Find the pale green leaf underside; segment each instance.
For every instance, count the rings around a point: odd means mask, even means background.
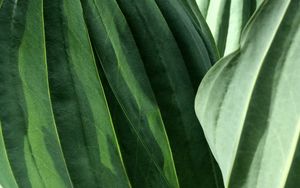
[[[221,57],[229,54],[234,51],[238,49],[241,33],[244,27],[251,16],[260,3],[255,0],[197,0],[198,6],[203,16],[205,17],[211,31],[218,47]]]
[[[240,49],[219,61],[207,74],[200,86],[196,100],[196,111],[210,146],[221,168],[226,187],[257,187],[261,188],[270,187],[274,188],[289,187],[294,187],[299,184],[299,170],[300,150],[299,146],[300,124],[300,111],[299,106],[300,88],[299,65],[300,37],[300,2],[296,0],[270,0],[263,3],[246,27],[241,38]]]

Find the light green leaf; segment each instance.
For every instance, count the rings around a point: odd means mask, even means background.
[[[209,0],[209,7],[207,4],[207,0],[198,0],[198,5],[208,24],[210,28],[219,50],[220,56],[228,55],[238,49],[239,45],[239,40],[243,29],[258,5],[255,0]],[[204,7],[208,7],[209,8],[204,8]]]
[[[239,50],[219,61],[209,72],[201,84],[196,100],[196,111],[210,146],[221,168],[226,187],[253,187],[264,188],[268,187],[277,188],[287,187],[292,188],[299,186],[300,182],[299,174],[300,150],[299,136],[300,132],[300,85],[300,79],[299,75],[300,67],[299,61],[300,57],[300,0],[270,0],[264,2],[252,18],[243,33]]]
[[[13,172],[17,182],[22,187],[72,187],[58,139],[52,112],[48,88],[45,47],[43,21],[43,6],[42,1],[31,0],[23,1],[10,1],[6,0],[3,3],[0,13],[0,109],[0,118],[2,122],[2,129],[7,153],[11,166]]]
[[[7,154],[3,137],[1,121],[0,124],[0,170],[0,187],[18,188],[16,187],[18,187],[10,165]]]
[[[130,30],[124,16],[118,6],[117,2],[113,0],[101,0],[97,1],[89,0],[82,0],[87,23],[93,45],[95,49],[98,59],[102,66],[106,77],[110,86],[124,113],[130,126],[125,129],[118,137],[124,138],[128,136],[127,134],[131,135],[128,140],[120,139],[120,145],[123,146],[123,155],[126,160],[124,164],[131,164],[135,161],[140,162],[140,156],[147,156],[148,161],[146,163],[139,163],[127,167],[130,180],[134,187],[179,187],[173,159],[161,115],[144,68],[142,61]],[[130,147],[137,146],[135,153],[137,157],[133,155],[132,150],[126,153],[125,147]],[[121,126],[125,124],[117,124],[114,126]],[[134,131],[132,135],[131,129]],[[131,144],[132,142],[137,144]]]
[[[196,2],[204,18],[208,17],[207,16],[207,13],[209,8],[210,2],[212,0],[196,0]]]
[[[131,187],[125,171],[107,105],[102,86],[99,77],[82,12],[81,4],[79,0],[46,0],[45,7],[45,20],[47,48],[47,56],[49,71],[50,90],[54,113],[59,135],[62,145],[63,151],[73,184],[77,187]]]
[[[258,8],[263,2],[264,1],[266,0],[256,0],[256,7]]]

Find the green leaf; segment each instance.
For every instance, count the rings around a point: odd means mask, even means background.
[[[185,9],[184,6],[180,0],[155,0],[157,5],[162,13],[164,17],[167,22],[170,29],[171,30],[184,58],[186,66],[189,72],[193,86],[196,91],[203,77],[211,66],[216,60],[215,53],[212,57],[207,49],[204,40],[199,33],[193,22],[193,21],[188,13]]]
[[[152,88],[159,106],[169,139],[180,184],[181,187],[215,187],[222,185],[222,181],[216,180],[215,177],[214,166],[217,171],[217,165],[214,163],[202,131],[194,112],[193,107],[195,92],[192,85],[191,79],[179,47],[166,21],[155,3],[147,0],[131,0],[129,4],[127,0],[118,0],[119,5],[126,18],[138,47]]]
[[[212,0],[196,0],[197,6],[198,4],[199,9],[201,12],[204,18],[208,17],[207,16],[207,13],[209,8],[210,2]]]
[[[219,53],[212,34],[207,23],[206,23],[205,19],[202,15],[200,10],[195,0],[181,0],[184,5],[189,12],[191,16],[190,16],[193,20],[194,21],[194,25],[196,28],[199,34],[203,40],[207,50],[208,51],[211,62],[213,65],[218,59],[219,61]]]
[[[0,170],[0,187],[5,187],[16,188],[18,187],[9,162],[7,154],[3,137],[1,121],[0,124]]]
[[[44,34],[42,1],[29,0],[19,1],[7,1],[4,1],[0,12],[0,112],[0,118],[2,122],[2,130],[8,158],[10,162],[12,170],[18,184],[23,187],[72,187],[58,139],[52,112],[48,87]]]
[[[219,51],[221,57],[229,54],[233,52],[238,49],[241,33],[244,27],[257,7],[258,7],[258,3],[254,0],[210,0],[208,5],[208,0],[198,0],[198,5],[208,24],[210,28],[214,38],[217,44]]]
[[[170,148],[161,115],[144,68],[137,48],[124,16],[118,6],[117,1],[107,0],[101,0],[97,1],[89,0],[82,0],[87,23],[94,48],[109,84],[125,115],[131,127],[127,127],[120,137],[125,137],[129,134],[132,135],[128,140],[120,139],[120,146],[136,142],[141,151],[137,150],[135,155],[139,156],[147,155],[149,160],[145,167],[143,163],[137,165],[133,169],[131,165],[126,170],[134,172],[128,172],[131,182],[134,187],[178,187],[178,181]],[[134,153],[123,153],[124,159],[130,159],[124,163],[130,164],[137,158],[133,155],[131,160],[127,155],[131,155]],[[118,124],[114,126],[122,126]],[[139,170],[144,167],[144,170]],[[132,174],[136,175],[133,178]],[[135,133],[132,134],[131,130]]]
[[[256,7],[258,8],[263,2],[264,1],[266,0],[256,0]]]
[[[47,56],[49,71],[50,90],[54,113],[59,135],[62,145],[63,151],[73,184],[77,187],[131,187],[125,171],[108,108],[101,83],[98,74],[87,30],[84,22],[80,0],[46,0],[45,7],[45,22],[47,45]]]
[[[201,84],[196,100],[196,111],[212,151],[221,168],[226,187],[256,187],[260,188],[271,187],[297,187],[300,183],[299,171],[300,149],[299,137],[300,133],[300,111],[299,107],[300,87],[300,79],[299,75],[300,67],[299,61],[300,41],[300,1],[296,0],[283,1],[279,0],[264,1],[244,30],[241,41],[239,50],[219,61],[209,72]]]

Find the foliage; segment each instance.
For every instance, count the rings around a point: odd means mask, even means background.
[[[300,185],[299,156],[300,112],[298,108],[300,94],[299,65],[300,37],[300,0],[103,0],[0,0],[0,187],[8,188],[27,187],[40,188],[93,187],[124,188],[130,187],[161,188],[202,188],[254,188],[294,188]]]
[[[294,188],[300,186],[299,177],[299,156],[300,113],[299,108],[300,86],[299,74],[300,66],[299,62],[300,40],[300,1],[296,0],[287,1],[275,0],[264,1],[247,25],[242,35],[239,49],[233,53],[220,60],[206,75],[200,86],[196,100],[196,110],[211,149],[222,171],[225,187],[257,187],[261,188],[270,187],[275,188],[287,187]]]
[[[28,0],[18,1],[4,0],[0,12],[0,115],[3,139],[1,150],[2,169],[5,180],[0,179],[0,184],[7,187],[110,187],[219,187],[223,184],[218,167],[211,154],[193,108],[196,91],[203,76],[218,58],[218,54],[209,30],[197,7],[177,0],[125,0]]]
[[[228,55],[238,49],[240,37],[243,29],[249,19],[253,14],[256,9],[262,4],[262,0],[196,0],[198,6],[203,16],[207,22],[209,26],[215,40],[221,57]]]

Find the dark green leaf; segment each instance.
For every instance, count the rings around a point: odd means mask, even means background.
[[[136,42],[140,53],[149,79],[157,100],[164,122],[170,142],[180,185],[182,187],[217,187],[222,184],[223,182],[215,179],[218,168],[211,158],[210,152],[202,131],[201,127],[197,120],[193,109],[193,105],[195,93],[188,71],[180,50],[173,35],[160,11],[154,2],[143,0],[130,0],[130,4],[127,0],[118,0],[118,3],[127,20]]]
[[[141,171],[137,168],[128,170],[138,171],[139,173],[129,172],[137,176],[130,179],[138,181],[131,183],[137,187],[178,187],[178,181],[169,144],[159,110],[142,62],[135,43],[131,33],[124,17],[116,2],[112,0],[102,0],[98,1],[88,0],[82,0],[90,35],[98,58],[103,68],[106,77],[114,94],[130,124],[131,128],[127,127],[127,131],[123,131],[122,134],[132,134],[133,136],[129,138],[131,140],[120,140],[120,142],[127,142],[127,144],[136,141],[144,154],[148,155],[150,161],[146,166],[142,166],[145,170]],[[134,130],[134,134],[130,133],[130,129]],[[137,155],[141,153],[136,149]],[[136,159],[133,155],[132,161]]]
[[[46,0],[45,7],[45,13],[47,48],[47,56],[49,71],[50,90],[57,127],[66,161],[74,186],[79,187],[130,187],[130,186],[121,157],[103,90],[98,74],[86,27],[84,21],[82,13],[81,4],[79,0]]]
[[[199,85],[201,80],[216,59],[214,57],[210,57],[205,45],[204,41],[200,35],[199,35],[198,31],[188,13],[185,9],[181,1],[175,0],[155,0],[170,28],[180,49],[191,78],[192,84],[195,90],[197,89]]]
[[[46,64],[45,44],[44,37],[42,1],[29,0],[17,1],[10,1],[6,0],[3,3],[0,13],[0,114],[0,118],[2,122],[2,130],[8,157],[13,172],[17,182],[21,187],[72,187],[58,139],[52,112],[48,87]]]
[[[1,121],[0,124],[0,170],[0,187],[4,187],[17,188],[18,186],[14,177],[7,154],[3,137]]]

